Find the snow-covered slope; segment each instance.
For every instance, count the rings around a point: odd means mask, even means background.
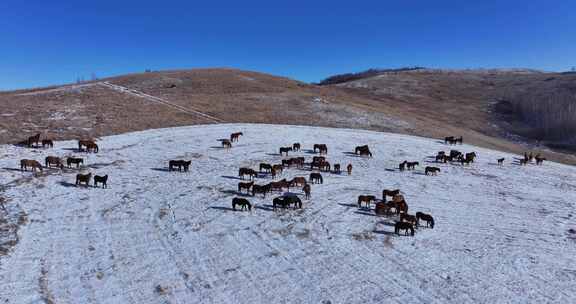
[[[462,145],[457,149],[479,153],[478,161],[470,166],[435,164],[443,169],[439,176],[425,176],[422,169],[437,151],[450,149],[438,140],[364,131],[290,126],[226,124],[145,131],[101,138],[99,154],[74,153],[75,142],[58,142],[53,150],[34,150],[0,145],[0,183],[6,186],[7,209],[27,212],[28,222],[19,229],[19,243],[5,256],[0,256],[0,303],[269,303],[570,303],[576,300],[576,250],[574,210],[576,168],[548,162],[541,166],[512,164],[513,155]],[[315,142],[328,144],[330,162],[354,166],[353,175],[324,174],[324,184],[312,186],[312,198],[301,211],[271,211],[271,198],[248,197],[257,206],[250,213],[230,210],[236,188],[238,167],[255,167],[261,162],[279,163],[278,147],[301,142],[305,151],[293,154],[312,159],[309,150]],[[359,194],[373,194],[379,197],[383,189],[402,189],[411,212],[421,211],[433,214],[437,222],[434,229],[419,228],[414,237],[392,235],[395,217],[375,217],[372,211],[360,210],[354,205]],[[16,170],[22,157],[43,160],[46,155],[72,155],[88,158],[82,171],[109,175],[109,189],[73,187],[76,170],[50,170],[36,176]],[[191,159],[191,173],[166,172],[168,159]],[[218,139],[240,130],[246,135],[229,151],[220,149]],[[355,146],[367,143],[375,153],[372,159],[349,155]],[[422,164],[416,171],[400,172],[394,169],[404,159]],[[283,177],[306,176],[311,172],[289,168]],[[504,167],[494,164],[499,157],[507,157]],[[259,177],[257,183],[266,184],[271,178]]]

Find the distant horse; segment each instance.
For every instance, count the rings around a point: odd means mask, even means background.
[[[243,198],[236,197],[232,199],[232,206],[233,210],[236,210],[236,207],[237,205],[241,207],[241,210],[246,210],[251,211],[252,205],[247,199]]]
[[[427,166],[425,169],[425,175],[437,175],[438,172],[441,172],[441,169],[437,167]]]
[[[185,172],[189,171],[189,168],[191,164],[191,161],[179,160],[170,160],[169,163],[169,171],[175,171],[176,166],[177,167],[179,172],[182,172],[182,170]]]
[[[462,155],[463,154],[459,151],[455,150],[451,150],[449,156],[454,159],[455,159]]]
[[[243,134],[242,132],[235,132],[237,133],[232,133],[230,136],[230,140],[231,142],[235,142],[239,141],[239,137],[244,135]]]
[[[348,164],[347,169],[347,174],[350,175],[352,174],[352,170],[353,168],[352,164]]]
[[[254,184],[254,182],[252,181],[250,182],[246,182],[248,183],[243,182],[239,182],[238,185],[238,192],[242,193],[242,190],[245,188],[248,194],[251,188]]]
[[[323,178],[321,174],[319,173],[311,173],[309,177],[310,183],[315,184],[313,183],[318,183],[323,184]]]
[[[294,177],[290,182],[291,187],[303,186],[307,185],[307,181],[306,181],[305,177]]]
[[[497,159],[498,165],[503,165],[503,163],[505,159],[506,158],[499,158],[501,159]]]
[[[419,162],[407,162],[406,165],[408,170],[414,170],[416,166],[419,166]]]
[[[444,143],[447,144],[452,144],[454,141],[454,136],[449,136],[444,138]]]
[[[260,163],[259,167],[259,171],[262,172],[264,170],[266,172],[271,172],[272,168],[272,165],[265,163]]]
[[[87,148],[84,150],[87,152],[93,151],[94,153],[98,153],[99,149],[97,144],[94,141],[90,140],[79,140],[78,143],[78,151],[84,151],[83,147]]]
[[[43,171],[42,166],[39,161],[27,159],[23,159],[20,161],[20,165],[21,171],[27,171],[27,168],[30,167],[34,173],[38,168],[41,171]]]
[[[305,199],[310,199],[311,195],[311,186],[309,184],[305,184],[302,189],[302,190],[305,194]]]
[[[396,222],[395,227],[395,233],[398,235],[400,235],[400,231],[404,229],[405,233],[404,235],[408,236],[409,230],[411,236],[414,236],[414,228],[412,224],[407,222],[405,222],[399,221],[401,222]]]
[[[32,147],[33,145],[31,144],[35,143],[37,147],[38,146],[39,146],[40,137],[40,133],[37,134],[33,136],[29,137],[28,138],[26,141],[28,147]]]
[[[394,207],[397,215],[403,213],[408,213],[408,205],[404,199],[402,199],[400,200],[391,202],[393,207]]]
[[[107,185],[108,175],[101,176],[95,175],[94,178],[94,187],[97,187],[98,185],[98,183],[100,183],[102,184],[102,188],[107,188]]]
[[[226,149],[228,149],[232,148],[232,144],[230,140],[226,139],[222,139],[221,142],[222,147]]]
[[[388,195],[389,196],[393,197],[401,193],[399,189],[391,190],[384,189],[382,192],[382,199],[385,203]]]
[[[390,205],[384,202],[377,202],[374,210],[377,215],[386,215],[390,214]]]
[[[48,139],[44,139],[43,141],[42,139],[42,146],[43,148],[47,147],[52,148],[54,147],[54,144],[52,140]]]
[[[461,136],[457,138],[454,138],[454,144],[462,144],[463,142],[463,137]]]
[[[245,175],[249,175],[250,180],[251,180],[258,176],[258,173],[254,170],[250,168],[240,168],[239,171],[238,176],[242,178],[243,180]]]
[[[520,159],[519,161],[520,165],[527,165],[528,161],[527,159]]]
[[[303,168],[305,163],[305,158],[303,157],[295,157],[297,158],[293,158],[293,162],[297,167],[298,168]]]
[[[368,156],[372,157],[372,154],[367,144],[363,146],[357,146],[355,149],[355,154],[362,156]]]
[[[292,146],[293,151],[300,151],[301,147],[301,144],[299,143],[294,143]]]
[[[61,170],[64,167],[62,159],[58,157],[53,156],[49,156],[45,158],[45,164],[46,168],[50,168],[52,164],[53,164],[60,168]]]
[[[314,163],[318,162],[322,162],[326,161],[326,158],[322,156],[315,156],[312,158],[312,162]]]
[[[279,149],[279,153],[281,156],[284,152],[285,153],[287,157],[288,156],[288,152],[292,151],[292,147],[280,147]]]
[[[67,163],[68,168],[72,168],[71,167],[72,164],[76,164],[76,168],[79,168],[80,164],[83,164],[83,159],[81,158],[68,157],[66,161]]]
[[[328,172],[331,171],[331,164],[329,162],[325,161],[319,165],[319,169],[322,171]]]
[[[258,185],[254,184],[252,187],[252,196],[254,196],[257,194],[262,194],[264,198],[268,192],[271,192],[271,186],[270,184],[264,185]]]
[[[290,184],[286,179],[284,179],[279,181],[269,183],[270,187],[271,187],[271,191],[278,191],[282,192],[283,188],[287,188],[289,192]]]
[[[334,164],[333,167],[333,171],[335,174],[339,174],[341,173],[341,169],[340,164]]]
[[[437,154],[435,158],[436,162],[441,162],[446,163],[447,161],[447,156],[444,154]]]
[[[76,177],[76,183],[74,183],[78,186],[82,184],[83,182],[88,188],[90,180],[92,176],[92,173],[87,173],[89,174],[77,174]]]
[[[538,156],[535,157],[536,161],[537,166],[538,165],[542,165],[543,163],[546,159],[546,158]]]
[[[302,204],[301,199],[295,196],[280,196],[282,197],[277,197],[273,199],[273,209],[276,211],[277,207],[286,208],[291,207],[289,206],[294,205],[294,209],[298,208],[302,208]]]
[[[417,225],[421,225],[419,223],[420,220],[426,221],[426,226],[430,225],[430,226],[433,230],[434,226],[434,221],[433,217],[429,214],[419,212],[416,213]]]
[[[469,152],[471,153],[466,153],[465,155],[465,159],[470,162],[474,162],[474,161],[477,156],[475,152]]]
[[[411,215],[407,213],[401,213],[400,216],[400,221],[405,222],[411,223],[414,227],[417,227],[417,218],[415,215]]]
[[[276,171],[276,173],[281,174],[283,173],[283,166],[279,164],[275,165],[272,166],[272,171]]]
[[[328,149],[326,144],[314,144],[313,149],[314,152],[318,151],[320,154],[326,154],[328,153]]]
[[[407,161],[404,161],[400,163],[399,166],[399,171],[405,171],[405,166],[406,168]]]
[[[357,205],[358,203],[358,208],[361,208],[363,202],[364,203],[365,203],[367,208],[370,208],[370,204],[376,200],[376,197],[372,195],[360,195],[359,197],[358,195]]]

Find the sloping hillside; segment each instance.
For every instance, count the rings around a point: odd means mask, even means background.
[[[10,212],[25,211],[29,220],[20,227],[18,244],[0,259],[0,303],[276,303],[285,301],[299,303],[495,303],[571,303],[576,296],[574,259],[576,252],[574,217],[576,186],[569,177],[576,175],[576,168],[546,161],[543,166],[518,166],[513,155],[462,144],[458,149],[478,153],[477,161],[469,166],[431,163],[430,155],[452,148],[432,139],[357,130],[273,125],[232,124],[200,126],[147,131],[101,138],[99,154],[76,153],[74,141],[58,142],[51,151],[0,145],[0,181],[8,186],[4,192]],[[303,210],[272,210],[272,198],[279,195],[247,197],[254,205],[251,211],[231,211],[231,199],[237,196],[238,167],[257,167],[260,162],[279,163],[278,147],[300,142],[304,149],[289,156],[304,156],[308,163],[313,155],[309,150],[314,143],[327,143],[329,162],[354,165],[352,175],[323,172],[324,183],[312,185],[312,200],[305,200],[299,188],[284,193],[303,198]],[[380,198],[382,189],[401,189],[412,213],[420,211],[434,215],[435,228],[418,228],[414,236],[394,235],[395,216],[376,217],[373,210],[356,207],[357,195],[372,194]],[[42,159],[47,155],[77,155],[87,160],[81,169],[49,170],[37,174],[18,172],[19,158]],[[78,172],[109,175],[109,189],[74,187],[75,176]],[[167,172],[168,159],[188,159],[192,161],[190,173]],[[217,140],[237,131],[245,133],[230,151],[221,149]],[[369,144],[374,158],[357,157],[351,151],[360,144]],[[402,160],[420,161],[415,171],[400,172],[395,169]],[[280,177],[308,176],[310,170],[289,168]],[[423,167],[431,165],[442,168],[438,176],[424,176]],[[273,181],[263,173],[256,178],[257,185]],[[499,157],[506,157],[503,167],[494,163]]]

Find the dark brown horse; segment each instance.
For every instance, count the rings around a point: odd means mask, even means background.
[[[309,179],[310,181],[310,183],[314,184],[316,183],[323,184],[323,178],[321,174],[319,173],[310,173]]]
[[[83,147],[87,148],[84,150],[87,152],[91,152],[98,153],[99,149],[98,145],[92,140],[79,140],[78,143],[78,151],[84,151]]]
[[[320,154],[326,154],[328,153],[328,149],[326,144],[314,144],[313,149],[314,152],[318,151]]]
[[[501,159],[497,159],[498,165],[503,165],[505,158],[499,158]]]
[[[169,163],[169,171],[175,171],[175,168],[178,168],[179,173],[180,172],[184,171],[185,172],[189,171],[189,168],[191,164],[191,161],[179,160],[170,160]]]
[[[89,174],[77,174],[76,177],[76,186],[78,186],[82,184],[83,182],[88,188],[90,180],[92,176],[92,173],[87,173]]]
[[[95,175],[94,178],[94,187],[98,187],[98,183],[100,183],[102,184],[102,188],[107,188],[107,185],[108,175],[101,176]]]
[[[333,173],[337,174],[341,174],[341,168],[340,164],[334,164],[333,167]]]
[[[429,214],[419,212],[416,213],[417,225],[421,225],[419,223],[420,220],[426,221],[426,225],[428,228],[428,224],[433,230],[434,226],[434,221],[433,217]]]
[[[283,165],[277,164],[278,165],[273,165],[272,167],[272,171],[276,171],[277,174],[282,174],[283,172]]]
[[[447,144],[453,144],[454,140],[454,136],[449,136],[444,138],[444,143]]]
[[[416,166],[419,166],[419,162],[407,162],[406,165],[408,170],[414,170]]]
[[[71,168],[72,164],[76,164],[76,168],[79,168],[80,164],[83,164],[83,160],[82,158],[68,157],[66,161],[67,163],[68,168]]]
[[[271,172],[272,168],[272,165],[265,163],[260,163],[259,167],[259,171],[262,172],[264,169],[264,172]]]
[[[305,194],[305,199],[310,199],[311,195],[311,186],[309,184],[305,184],[302,189],[302,190]]]
[[[239,141],[239,137],[244,135],[243,134],[242,132],[235,132],[237,133],[232,133],[230,136],[230,140],[231,142],[235,142]]]
[[[546,159],[547,158],[541,157],[537,155],[535,158],[537,166],[538,165],[542,165],[543,163]]]
[[[425,169],[425,175],[437,175],[438,172],[441,172],[441,169],[437,167],[427,166]]]
[[[348,164],[347,169],[347,174],[350,175],[352,174],[352,170],[353,168],[352,164]]]
[[[300,151],[301,147],[301,144],[299,143],[294,143],[292,146],[293,151]]]
[[[250,180],[252,180],[259,175],[258,174],[255,170],[254,170],[250,168],[240,168],[239,171],[238,176],[242,178],[243,180],[245,175],[249,175]]]
[[[405,231],[404,235],[408,236],[409,234],[408,234],[410,231],[410,236],[414,236],[414,228],[412,224],[407,222],[404,222],[400,221],[395,224],[395,233],[398,235],[400,235],[400,231],[403,230]]]
[[[233,210],[236,210],[236,206],[240,206],[242,208],[239,210],[246,210],[251,211],[252,205],[247,199],[243,198],[236,197],[232,199],[232,206]]]
[[[367,208],[370,208],[370,204],[376,200],[376,197],[372,195],[360,195],[359,197],[358,195],[357,205],[358,203],[358,208],[361,208],[363,202],[364,203],[365,203]]]
[[[417,218],[415,215],[411,215],[407,213],[401,213],[400,216],[400,221],[407,222],[411,223],[414,227],[417,227]]]
[[[322,171],[329,172],[331,171],[331,164],[329,162],[325,161],[319,165],[319,169]]]
[[[472,164],[477,156],[475,152],[465,153],[465,158],[468,162],[472,162]]]
[[[239,182],[238,185],[238,192],[242,193],[242,190],[245,189],[246,189],[247,193],[249,193],[251,188],[254,184],[254,181],[250,181],[252,182]]]
[[[62,169],[64,168],[63,162],[61,158],[54,156],[47,156],[45,159],[45,164],[46,168],[50,168],[52,164],[59,168]]]
[[[406,166],[407,162],[406,160],[402,162],[399,165],[399,171],[405,171]]]
[[[286,179],[284,179],[279,181],[269,183],[270,187],[271,187],[271,191],[277,191],[282,192],[284,188],[288,188],[287,189],[289,192],[290,184]]]
[[[40,138],[40,133],[37,134],[33,136],[29,137],[28,138],[26,142],[28,147],[32,147],[34,142],[36,146],[39,146]]]
[[[264,185],[258,185],[254,184],[252,187],[252,195],[254,196],[257,194],[262,194],[265,198],[267,193],[271,192],[271,186],[270,184]]]
[[[307,182],[305,177],[294,177],[290,182],[290,184],[292,187],[303,186],[307,185]]]
[[[302,203],[300,199],[298,197],[294,196],[280,196],[282,197],[277,197],[273,199],[273,208],[275,211],[278,207],[283,208],[289,208],[292,204],[294,205],[294,209],[298,208],[302,208]]]
[[[42,139],[42,147],[45,148],[47,147],[52,148],[54,147],[54,144],[52,140],[48,139],[44,139],[43,141]]]
[[[384,189],[382,192],[382,199],[385,203],[387,199],[387,196],[389,196],[393,197],[401,193],[399,189],[392,190]]]
[[[362,156],[368,156],[372,157],[372,154],[367,144],[362,146],[357,146],[355,149],[355,154]]]
[[[279,153],[281,156],[284,152],[285,153],[287,157],[288,156],[288,152],[292,151],[292,147],[280,147],[279,149]]]
[[[226,149],[228,149],[232,148],[232,144],[230,140],[226,139],[222,139],[221,142],[222,147]]]
[[[43,171],[42,166],[39,161],[27,159],[22,159],[20,162],[21,171],[27,171],[27,168],[30,167],[34,173],[38,168],[38,170]]]

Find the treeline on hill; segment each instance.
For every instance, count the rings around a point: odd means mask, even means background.
[[[321,85],[328,85],[342,83],[371,77],[386,73],[410,71],[425,69],[424,67],[420,67],[416,66],[417,67],[407,67],[392,69],[369,69],[361,72],[340,74],[328,77],[317,84]]]
[[[561,89],[543,94],[525,93],[509,99],[513,112],[526,124],[530,127],[530,134],[522,134],[532,138],[550,143],[567,148],[572,148],[576,147],[576,90]]]

